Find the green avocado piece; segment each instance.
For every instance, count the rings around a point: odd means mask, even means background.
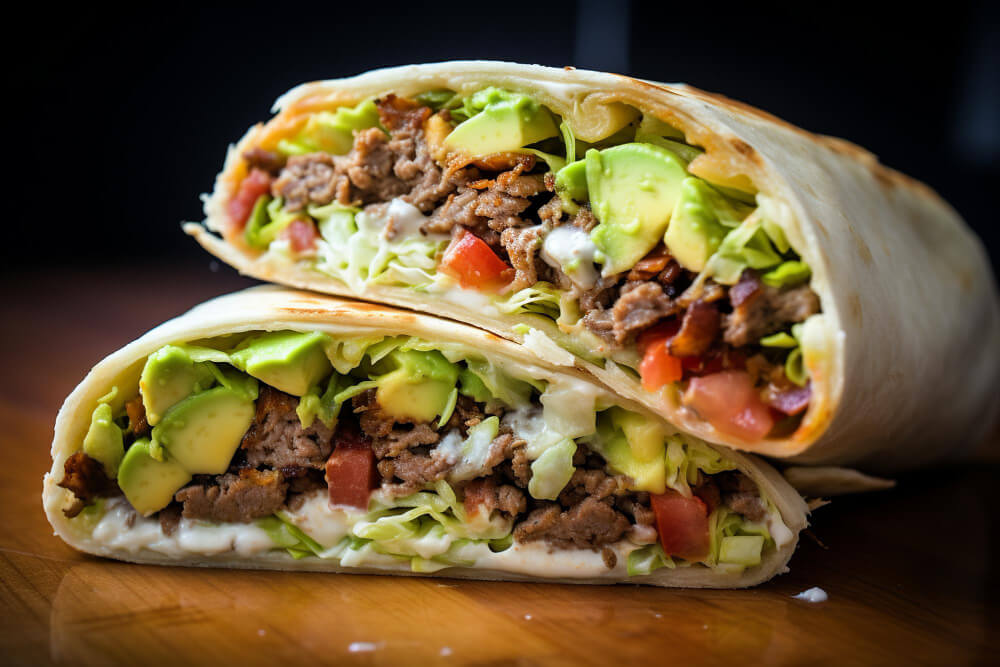
[[[152,435],[154,443],[166,449],[171,458],[192,474],[220,474],[226,471],[236,450],[253,420],[255,413],[254,399],[241,392],[222,386],[190,396],[170,409],[160,424],[153,428]]]
[[[380,407],[390,416],[424,422],[431,421],[445,410],[458,379],[459,369],[448,361],[439,351],[397,350],[388,355],[384,363],[394,365],[395,369],[377,379],[378,385],[376,397]]]
[[[118,472],[118,483],[129,502],[142,516],[148,516],[167,506],[176,492],[191,480],[192,475],[176,461],[168,457],[161,461],[153,457],[150,452],[151,442],[144,438],[133,443],[124,456]]]
[[[140,391],[148,422],[151,426],[155,426],[170,407],[200,388],[206,388],[212,384],[213,378],[211,371],[206,364],[193,362],[188,352],[178,346],[168,345],[161,348],[148,357],[140,377]]]
[[[569,212],[575,212],[579,206],[588,200],[588,195],[586,175],[586,160],[578,160],[567,165],[558,171],[555,176],[554,188],[562,201],[563,208]]]
[[[630,269],[661,241],[680,194],[681,184],[687,176],[683,161],[672,151],[650,144],[630,143],[599,151],[592,149],[586,153],[586,178],[592,209],[599,223],[591,232],[591,237],[603,257],[603,275],[610,276]]]
[[[84,453],[101,463],[110,479],[114,479],[125,452],[123,442],[123,431],[114,423],[111,407],[106,403],[101,403],[93,412],[90,426],[83,442],[83,449]]]
[[[632,488],[653,493],[663,493],[665,489],[666,468],[665,463],[665,432],[657,422],[636,413],[615,407],[599,415],[597,434],[590,442],[592,447],[602,455],[612,469],[631,478],[635,482]]]
[[[311,387],[330,374],[332,367],[325,350],[330,340],[326,334],[319,332],[302,333],[291,331],[278,331],[254,336],[242,342],[230,356],[234,366],[257,379],[286,393],[301,397],[307,393]]]
[[[302,129],[294,139],[280,141],[278,145],[279,151],[291,155],[310,153],[319,151],[339,155],[348,153],[353,145],[353,131],[378,126],[379,122],[378,111],[373,100],[366,100],[353,107],[341,107],[333,111],[321,111],[310,115]]]
[[[682,182],[679,197],[663,240],[671,254],[683,268],[696,272],[703,271],[708,260],[716,251],[731,228],[738,226],[751,209],[741,204],[728,201],[723,195],[699,178],[689,177]]]
[[[483,109],[457,126],[444,140],[444,144],[448,149],[471,155],[487,155],[500,152],[514,151],[547,138],[557,136],[559,132],[551,112],[527,96],[495,88],[488,88],[473,95],[470,106]]]

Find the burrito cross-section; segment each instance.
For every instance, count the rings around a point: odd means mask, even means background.
[[[810,134],[756,110],[688,87],[657,84],[602,73],[488,62],[456,62],[381,70],[350,79],[305,84],[278,100],[276,117],[253,128],[231,151],[206,206],[206,224],[186,226],[208,250],[248,274],[289,285],[417,309],[467,322],[531,346],[554,361],[583,368],[613,390],[648,406],[685,431],[709,441],[807,463],[854,464],[883,471],[913,466],[974,445],[998,410],[995,387],[1000,380],[1000,318],[995,283],[982,247],[953,210],[928,188],[879,164],[873,156],[846,142]]]
[[[209,302],[156,329],[99,363],[67,400],[57,420],[51,472],[45,478],[44,504],[49,520],[67,543],[86,552],[135,562],[338,571],[372,571],[479,578],[599,583],[634,582],[673,586],[735,587],[756,584],[784,570],[805,521],[805,504],[780,476],[758,459],[684,435],[642,405],[613,394],[581,372],[552,365],[521,346],[472,327],[386,308],[273,288],[257,288]]]

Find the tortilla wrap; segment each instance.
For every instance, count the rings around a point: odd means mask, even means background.
[[[280,548],[249,555],[223,549],[213,554],[162,552],[129,544],[121,536],[134,524],[133,530],[154,531],[156,539],[163,538],[158,523],[132,514],[131,523],[95,529],[94,521],[67,518],[63,511],[72,501],[72,493],[59,486],[66,460],[80,449],[96,405],[112,386],[125,387],[136,385],[147,356],[163,346],[248,331],[321,331],[331,335],[376,336],[405,335],[473,351],[506,368],[518,368],[538,379],[571,381],[605,401],[653,416],[631,400],[616,398],[579,370],[555,367],[533,355],[529,350],[485,331],[454,322],[385,307],[267,286],[254,288],[206,302],[183,315],[165,323],[98,363],[66,400],[57,417],[52,448],[53,467],[44,480],[43,502],[46,514],[55,531],[69,546],[96,555],[140,563],[221,567],[410,574],[409,568],[342,567],[337,559],[293,558]],[[766,551],[762,563],[739,572],[718,571],[701,566],[666,568],[627,581],[666,586],[703,587],[741,587],[755,585],[783,571],[795,548],[799,532],[806,526],[806,507],[802,499],[776,471],[758,458],[714,446],[754,482],[773,504],[787,530],[780,546]],[[530,566],[518,572],[452,567],[440,572],[445,577],[523,581],[549,580],[576,583],[613,583],[627,580],[620,572],[594,576],[570,576],[532,572]],[[225,530],[224,524],[207,530]]]
[[[889,473],[968,452],[988,431],[998,412],[1000,377],[1000,313],[995,282],[984,248],[954,210],[928,187],[879,164],[875,156],[843,140],[811,134],[746,105],[684,85],[665,85],[607,73],[481,61],[407,66],[374,71],[352,78],[304,84],[277,100],[273,120],[253,127],[230,151],[212,194],[205,201],[205,226],[189,223],[184,228],[208,251],[245,274],[268,281],[424,311],[466,322],[531,346],[552,363],[583,368],[618,394],[645,404],[684,431],[708,441],[808,464],[847,465]],[[813,398],[793,435],[749,441],[723,433],[683,405],[678,391],[646,392],[637,378],[614,363],[597,364],[569,354],[545,338],[558,339],[556,327],[490,312],[472,302],[449,301],[404,287],[368,284],[351,286],[297,263],[232,244],[213,234],[226,228],[225,205],[248,170],[240,155],[252,147],[271,148],[310,112],[353,104],[390,93],[406,97],[442,87],[467,94],[491,85],[528,95],[561,116],[580,140],[593,141],[619,129],[630,106],[681,129],[687,142],[706,150],[689,165],[690,172],[715,184],[746,188],[751,183],[790,243],[812,270],[810,285],[823,311],[808,320],[801,342]]]

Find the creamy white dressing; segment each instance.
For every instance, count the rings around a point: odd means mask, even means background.
[[[573,225],[562,225],[550,231],[544,239],[540,255],[545,262],[554,268],[562,270],[573,282],[585,289],[592,288],[600,276],[594,264],[597,249],[587,232]]]
[[[813,587],[791,597],[811,603],[824,602],[828,600],[828,595],[823,588]]]
[[[139,516],[123,497],[109,500],[105,507],[106,511],[94,528],[92,539],[101,545],[134,553],[145,549],[169,556],[192,554],[211,556],[226,553],[234,553],[240,556],[250,556],[274,549],[274,543],[265,531],[251,523],[217,524],[181,518],[173,536],[164,535],[158,520]]]

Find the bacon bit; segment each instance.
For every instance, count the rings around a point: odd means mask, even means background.
[[[139,396],[125,403],[126,410],[129,422],[128,431],[137,437],[150,433],[150,427],[147,421],[145,408],[141,397]]]
[[[747,268],[742,274],[739,281],[729,291],[730,300],[734,308],[742,305],[756,296],[762,288],[762,284],[754,272]]]
[[[257,200],[260,196],[269,193],[272,179],[268,173],[260,169],[252,169],[240,184],[234,196],[227,204],[227,209],[230,225],[230,233],[237,233],[243,230]]]
[[[811,399],[811,384],[801,387],[794,385],[782,388],[771,382],[761,394],[763,402],[772,408],[788,416],[799,414],[807,408]]]
[[[481,156],[473,156],[462,153],[456,153],[449,157],[448,170],[453,171],[471,165],[478,167],[483,170],[497,172],[519,169],[518,174],[532,169],[535,164],[535,157],[530,154],[504,152]]]
[[[635,264],[627,276],[627,280],[632,281],[644,281],[652,278],[664,270],[673,258],[663,243],[660,243],[644,257]]]
[[[83,452],[77,452],[66,459],[64,466],[64,479],[56,485],[72,492],[80,502],[67,509],[67,516],[72,517],[79,513],[83,506],[90,503],[95,497],[105,497],[117,494],[118,488],[114,481],[110,480],[105,472],[103,465]]]
[[[296,219],[283,230],[279,236],[289,241],[293,251],[300,254],[315,248],[316,240],[320,237],[314,223],[310,221],[301,219]]]
[[[704,355],[710,348],[718,332],[720,324],[720,318],[718,309],[715,305],[698,300],[684,313],[680,329],[677,334],[670,339],[668,346],[671,355],[678,357],[698,357]]]

